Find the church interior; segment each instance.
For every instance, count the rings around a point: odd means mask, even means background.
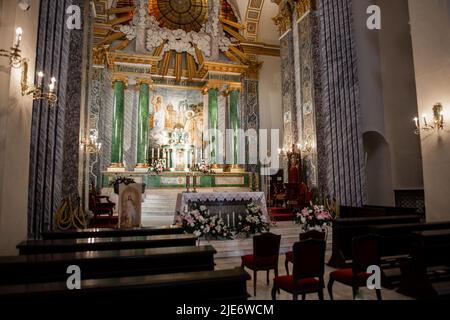
[[[102,298],[111,301],[137,301],[143,298],[182,300],[192,296],[201,301],[290,300],[435,300],[450,299],[450,127],[450,0],[21,0],[0,0],[0,213],[0,300],[36,303],[85,303]]]

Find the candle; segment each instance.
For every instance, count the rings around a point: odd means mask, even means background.
[[[22,28],[18,27],[16,30],[16,37],[15,46],[17,49],[20,45],[22,37],[23,32]]]
[[[56,78],[54,77],[51,78],[51,83],[49,85],[49,90],[52,94],[53,93],[55,88]]]
[[[230,226],[230,217],[228,213],[227,218],[227,226],[231,227]]]
[[[44,73],[41,71],[39,71],[38,74],[38,87],[41,87],[43,82]]]
[[[419,129],[419,120],[416,116],[413,120],[415,123],[416,128]]]
[[[235,223],[235,212],[232,213],[233,217],[233,228],[236,224]]]
[[[426,120],[427,116],[425,113],[423,116],[424,121],[424,125],[427,126],[427,118]]]

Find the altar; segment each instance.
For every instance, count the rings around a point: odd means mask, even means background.
[[[238,216],[240,215],[245,216],[245,211],[248,204],[253,202],[260,207],[262,214],[266,217],[266,221],[270,221],[267,209],[265,194],[262,192],[221,192],[201,193],[182,193],[178,194],[176,208],[176,213],[184,211],[187,206],[192,203],[200,203],[207,206],[210,214],[213,216],[218,216],[223,219],[228,226],[234,228],[238,222]]]
[[[166,171],[159,174],[148,172],[129,171],[117,173],[109,172],[102,172],[103,179],[102,184],[102,188],[110,188],[110,182],[118,175],[125,177],[131,178],[137,183],[141,183],[146,185],[146,189],[165,188],[184,188],[188,187],[191,190],[206,188],[241,188],[250,190],[251,187],[258,184],[258,181],[254,181],[254,176],[250,173],[232,173],[230,172],[210,174],[205,174],[197,172],[174,172]]]

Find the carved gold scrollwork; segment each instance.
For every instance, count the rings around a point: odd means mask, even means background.
[[[295,6],[297,13],[298,18],[300,18],[304,15],[309,11],[311,10],[312,6],[311,0],[295,0],[296,2]]]

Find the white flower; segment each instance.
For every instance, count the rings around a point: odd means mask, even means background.
[[[194,235],[198,237],[200,237],[202,233],[201,232],[197,230],[198,231],[194,231]]]

